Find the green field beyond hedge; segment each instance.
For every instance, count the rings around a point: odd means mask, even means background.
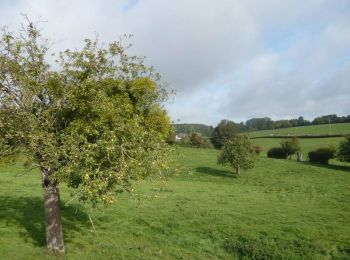
[[[217,166],[216,162],[217,150],[180,148],[176,158],[182,170],[180,175],[171,177],[158,193],[153,189],[153,185],[148,181],[141,183],[138,190],[143,196],[142,203],[138,204],[126,194],[122,195],[116,204],[108,208],[100,208],[92,213],[96,228],[93,232],[83,205],[74,201],[68,206],[63,206],[70,198],[68,189],[61,186],[63,225],[67,259],[238,259],[242,258],[269,259],[350,259],[350,164],[342,164],[323,166],[286,160],[270,159],[262,155],[257,162],[255,168],[235,178],[229,168]],[[0,259],[57,259],[45,251],[44,214],[39,172],[26,173],[17,165],[2,163],[0,167]],[[302,146],[306,148],[319,145],[313,140],[301,141]]]
[[[272,130],[267,130],[250,132],[249,135],[251,137],[257,137],[274,135],[329,135],[329,134],[333,135],[342,134],[342,135],[346,134],[350,134],[350,123],[340,123],[338,124],[331,124],[315,125],[295,127],[288,128],[284,128]]]

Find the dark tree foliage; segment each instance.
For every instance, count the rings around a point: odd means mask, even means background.
[[[270,158],[285,159],[287,158],[287,154],[285,150],[281,147],[273,147],[268,150],[267,155]]]
[[[266,117],[262,118],[253,118],[247,121],[246,121],[245,125],[247,129],[252,130],[259,130],[272,129],[273,127],[273,122],[270,118]]]
[[[318,148],[317,150],[309,152],[308,155],[310,163],[311,162],[317,163],[329,165],[329,160],[335,157],[336,149],[332,147],[324,147],[322,148]]]
[[[194,146],[200,147],[203,144],[204,140],[202,136],[200,134],[193,132],[190,136],[189,138],[190,140],[191,145]]]
[[[225,142],[232,138],[233,137],[240,132],[240,129],[239,124],[237,124],[232,121],[226,120],[222,120],[214,129],[211,137],[211,141],[215,148],[220,148],[224,146]]]
[[[350,135],[348,135],[344,138],[346,139],[340,143],[338,150],[337,157],[338,157],[340,161],[349,162],[350,162]]]
[[[175,129],[176,134],[181,134],[179,133],[186,134],[190,134],[193,132],[199,133],[204,136],[210,137],[213,131],[213,128],[214,127],[203,124],[174,124],[172,125]]]

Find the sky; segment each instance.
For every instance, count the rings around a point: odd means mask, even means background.
[[[133,34],[131,53],[146,57],[146,63],[154,67],[177,93],[165,105],[172,120],[181,123],[200,123],[215,125],[223,118],[239,122],[255,117],[269,117],[273,119],[288,119],[303,116],[308,119],[327,114],[350,115],[350,0],[344,0],[204,0],[63,0],[33,0],[29,1],[13,0],[0,0],[0,24],[16,31],[24,20],[20,13],[25,13],[33,20],[42,20],[43,34],[55,42],[54,51],[81,47],[85,38],[94,38],[97,33],[101,41],[106,43],[116,40],[124,33]]]

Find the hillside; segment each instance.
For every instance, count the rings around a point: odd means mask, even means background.
[[[337,124],[330,124],[315,125],[295,127],[288,128],[284,128],[272,130],[265,130],[259,131],[249,132],[249,136],[252,137],[257,137],[274,135],[289,135],[287,134],[294,135],[322,135],[333,134],[331,135],[338,134],[350,134],[350,123],[339,123]]]
[[[176,134],[183,133],[188,134],[194,132],[200,133],[205,136],[210,136],[213,130],[213,128],[214,127],[203,124],[173,124],[174,127],[176,131]]]

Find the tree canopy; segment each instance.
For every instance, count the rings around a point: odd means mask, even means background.
[[[281,141],[281,143],[280,144],[285,153],[287,157],[287,158],[291,159],[291,156],[296,153],[296,152],[300,150],[300,145],[299,140],[295,137],[291,138],[289,138],[285,140]]]
[[[211,140],[215,148],[220,148],[224,146],[225,142],[232,138],[234,135],[238,134],[240,130],[239,125],[233,122],[234,121],[225,120],[221,120],[219,124],[215,127],[212,133]]]
[[[340,161],[349,162],[350,162],[350,135],[346,135],[348,136],[345,136],[345,140],[344,140],[340,143],[337,155]]]
[[[53,69],[47,60],[49,44],[33,22],[29,22],[18,35],[4,29],[0,42],[0,157],[11,156],[21,153],[25,154],[27,161],[26,165],[39,168],[42,172],[44,188],[56,189],[59,183],[65,182],[68,186],[78,189],[74,196],[85,202],[96,203],[112,203],[120,191],[132,191],[132,182],[159,172],[166,167],[165,163],[167,155],[165,142],[170,130],[170,122],[162,103],[168,97],[158,74],[144,64],[143,58],[127,55],[127,47],[123,42],[126,38],[106,45],[101,45],[97,39],[86,39],[82,50],[66,50],[56,55],[56,65],[57,69]]]
[[[256,152],[255,154],[254,148],[248,136],[240,134],[233,137],[226,142],[221,152],[218,156],[218,163],[224,165],[228,165],[234,168],[236,172],[236,174],[240,174],[240,170],[242,169],[246,170],[251,168],[254,166],[254,162],[256,157]]]

